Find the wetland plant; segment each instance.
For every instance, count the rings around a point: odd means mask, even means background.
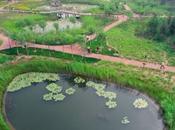
[[[109,108],[111,109],[112,108],[116,108],[117,107],[117,103],[114,101],[108,100],[110,101],[107,101],[105,105]]]
[[[59,95],[58,93],[54,95],[53,96],[54,101],[63,101],[64,100],[66,96],[61,93]]]
[[[47,90],[53,93],[60,93],[62,91],[62,87],[54,83],[52,83],[46,86],[46,88]]]
[[[43,100],[47,101],[51,101],[53,96],[53,93],[47,93],[49,94],[44,94],[43,96]]]
[[[70,88],[66,89],[65,93],[69,95],[73,95],[74,94],[76,90],[73,88]]]
[[[38,83],[46,80],[51,81],[55,81],[59,80],[59,78],[58,74],[52,73],[45,73],[33,72],[29,72],[31,73],[27,73],[16,76],[9,85],[7,89],[8,92],[14,92],[20,90],[20,89],[28,87],[32,85],[32,83]]]
[[[129,121],[127,116],[123,117],[123,118],[121,122],[123,124],[129,124],[131,122]]]
[[[85,83],[85,79],[84,79],[80,77],[76,77],[74,80],[74,81],[76,84]]]
[[[146,108],[148,107],[148,103],[145,99],[139,98],[135,100],[133,104],[135,108],[141,109]]]

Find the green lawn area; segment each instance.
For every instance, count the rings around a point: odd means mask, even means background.
[[[13,58],[14,57],[3,54],[0,53],[0,64],[2,64],[12,60]]]
[[[117,50],[118,50],[120,56],[129,58],[134,59],[146,61],[155,62],[160,62],[158,63],[169,61],[167,62],[171,65],[175,65],[175,61],[174,63],[175,58],[175,54],[173,49],[165,43],[158,43],[158,42],[142,38],[135,35],[135,30],[140,27],[139,26],[140,24],[144,24],[145,21],[135,21],[131,20],[128,22],[124,23],[117,27],[113,29],[106,33],[107,37],[107,41],[109,45],[113,47]]]

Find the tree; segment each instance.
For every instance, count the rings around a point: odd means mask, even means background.
[[[41,21],[40,20],[39,25],[43,30],[43,32],[44,32],[46,25],[47,25],[45,21]]]
[[[59,29],[59,25],[56,21],[53,25],[56,31],[57,33]]]

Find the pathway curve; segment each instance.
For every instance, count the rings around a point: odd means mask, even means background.
[[[87,52],[83,50],[79,44],[70,45],[54,46],[42,45],[30,43],[28,43],[28,47],[31,48],[39,48],[51,50],[56,51],[63,52],[67,53],[72,54],[83,56],[89,58],[94,58],[107,61],[123,63],[123,64],[130,65],[138,67],[143,67],[143,62],[135,60],[131,60],[124,58],[110,56],[99,54],[92,53],[88,54]],[[160,64],[150,63],[146,63],[144,67],[147,68],[151,69],[160,70]],[[11,46],[7,45],[9,44],[5,44],[1,46],[0,45],[0,50],[7,49],[11,47],[16,47],[16,43],[11,41]],[[171,72],[175,72],[175,67],[171,66],[165,66],[165,70],[163,71]],[[2,34],[0,34],[0,38],[2,41],[3,39],[5,43],[10,41],[8,39],[8,38]]]
[[[88,54],[85,50],[83,50],[79,44],[67,45],[58,46],[60,45],[51,46],[47,45],[42,45],[31,43],[29,43],[27,44],[29,48],[35,48],[46,49],[56,51],[64,52],[66,53],[78,55],[90,58],[94,58],[107,61],[123,63],[123,64],[130,65],[138,67],[143,67],[143,62],[135,60],[129,60],[131,59],[117,57],[105,55],[92,53]],[[4,43],[0,46],[0,50],[3,50],[11,48],[16,47],[18,46],[15,41],[13,41],[6,36],[4,34],[0,33],[0,40],[4,41],[2,42]],[[116,20],[112,23],[103,28],[105,32],[122,23],[123,22],[127,21],[128,17],[123,15],[119,15],[117,16],[116,16],[118,20]],[[160,70],[160,64],[150,63],[145,63],[144,67],[147,68],[153,69]],[[175,67],[171,66],[165,66],[165,70],[163,71],[174,72],[175,72]],[[88,40],[92,40],[96,38],[96,34],[94,34],[88,37],[91,38]]]
[[[94,58],[107,61],[123,63],[123,64],[130,65],[138,67],[143,67],[143,64],[143,62],[135,60],[132,60],[124,58],[110,56],[106,55],[91,53],[90,54],[84,51],[79,44],[70,45],[58,46],[54,46],[42,45],[34,44],[30,43],[28,46],[28,47],[33,48],[40,48],[52,50],[57,51],[63,52],[71,54],[79,55],[89,58]],[[160,66],[162,65],[153,63],[148,63],[144,62],[145,64],[145,66],[144,67],[147,68],[153,69],[160,70]],[[165,70],[163,71],[174,72],[175,72],[175,67],[171,66],[165,66]]]

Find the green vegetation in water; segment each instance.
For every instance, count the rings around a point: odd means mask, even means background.
[[[74,94],[76,90],[73,88],[69,88],[65,90],[65,93],[69,95],[73,95]]]
[[[43,96],[43,100],[47,101],[51,101],[53,97],[53,93],[47,93],[49,94],[44,94]]]
[[[84,79],[80,77],[76,77],[74,80],[74,81],[76,84],[85,83],[85,79]]]
[[[88,81],[86,84],[86,86],[92,88],[96,90],[96,94],[101,97],[103,97],[109,101],[106,102],[106,106],[111,109],[111,108],[115,108],[117,105],[116,101],[111,101],[114,100],[115,100],[117,96],[117,94],[113,92],[107,91],[105,91],[106,85],[93,82],[94,81]]]
[[[23,43],[24,44],[27,42],[34,42],[38,44],[60,45],[63,44],[70,44],[78,42],[79,43],[83,43],[84,41],[84,35],[89,34],[91,34],[97,31],[102,29],[104,25],[105,25],[111,21],[111,20],[107,18],[95,17],[85,16],[81,17],[81,18],[79,22],[83,23],[81,28],[76,28],[72,29],[68,28],[63,31],[62,29],[61,31],[61,26],[59,23],[59,28],[55,26],[54,25],[55,30],[51,31],[43,33],[36,33],[33,29],[36,25],[40,25],[42,27],[43,31],[44,32],[44,30],[48,30],[46,24],[47,21],[56,21],[57,19],[56,15],[51,15],[47,16],[35,14],[31,15],[32,14],[28,15],[11,16],[0,23],[0,25],[2,29],[11,39],[19,41],[19,43]]]
[[[66,96],[61,93],[56,93],[58,94],[53,95],[53,99],[56,101],[63,101],[64,100]]]
[[[121,122],[123,124],[129,124],[131,122],[129,121],[127,116],[123,117],[123,118]]]
[[[59,78],[57,74],[51,73],[45,73],[29,72],[31,73],[27,73],[19,75],[13,79],[13,80],[9,85],[7,89],[8,92],[12,92],[17,91],[23,88],[25,88],[32,85],[32,83],[37,83],[47,80],[51,81],[55,81],[59,80]]]
[[[53,100],[57,102],[58,101],[63,101],[64,100],[66,96],[61,93],[62,89],[63,88],[55,83],[52,83],[48,85],[47,84],[46,89],[50,92],[48,93],[43,95],[43,100],[48,101],[53,101]]]
[[[145,99],[139,98],[135,100],[133,104],[134,107],[140,109],[147,108],[148,107],[148,103]]]
[[[116,107],[117,105],[118,104],[114,101],[108,100],[110,101],[108,101],[104,104],[109,108],[111,109]]]
[[[62,87],[57,85],[58,84],[52,83],[47,86],[46,87],[47,90],[53,93],[60,93],[62,91]]]

